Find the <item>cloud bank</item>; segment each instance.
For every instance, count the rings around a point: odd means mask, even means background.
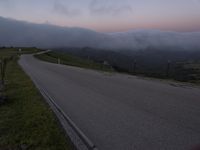
[[[200,41],[199,43],[200,36],[200,32],[187,33],[169,32],[165,32],[154,30],[136,30],[127,32],[115,33],[107,34],[109,33],[101,33],[86,29],[80,28],[72,28],[60,27],[51,25],[43,24],[36,24],[19,21],[4,18],[0,17],[0,46],[36,46],[42,48],[70,47],[90,47],[102,49],[110,49],[115,50],[119,49],[140,50],[145,49],[149,47],[158,49],[169,48],[173,48],[181,50],[200,50]]]

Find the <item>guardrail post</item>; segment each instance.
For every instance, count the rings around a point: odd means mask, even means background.
[[[61,62],[60,58],[58,58],[57,63],[60,64],[61,64]]]

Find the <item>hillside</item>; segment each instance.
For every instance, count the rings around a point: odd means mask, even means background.
[[[183,50],[177,50],[173,49],[163,50],[148,48],[144,50],[132,51],[128,50],[110,51],[104,50],[94,49],[87,47],[83,48],[59,48],[54,50],[62,54],[66,53],[68,54],[77,56],[84,59],[88,59],[95,62],[100,63],[106,62],[113,67],[116,71],[120,72],[124,72],[133,74],[137,74],[154,77],[163,78],[172,78],[181,81],[199,81],[200,71],[200,50],[193,50],[189,51]]]

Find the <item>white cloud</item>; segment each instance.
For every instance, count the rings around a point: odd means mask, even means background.
[[[4,7],[8,7],[13,6],[10,4],[12,4],[11,0],[0,0],[0,6]]]
[[[71,16],[76,16],[81,14],[81,11],[79,9],[69,8],[70,7],[61,2],[57,0],[55,0],[53,7],[53,10],[57,13],[69,16],[73,17]]]
[[[108,0],[92,0],[90,4],[89,5],[89,9],[91,14],[100,15],[113,15],[111,16],[121,15],[129,13],[133,12],[132,11],[132,7],[126,3],[119,3],[118,1]]]

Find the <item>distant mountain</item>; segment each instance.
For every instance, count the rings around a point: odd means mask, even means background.
[[[187,33],[169,32],[165,32],[154,30],[135,30],[127,32],[117,33],[101,33],[86,29],[80,28],[61,27],[52,25],[44,24],[37,24],[0,17],[0,46],[35,46],[43,48],[69,47],[89,47],[101,49],[114,49],[123,50],[121,49],[130,50],[140,50],[149,48],[164,49],[189,50],[193,49],[200,50],[200,32]]]

